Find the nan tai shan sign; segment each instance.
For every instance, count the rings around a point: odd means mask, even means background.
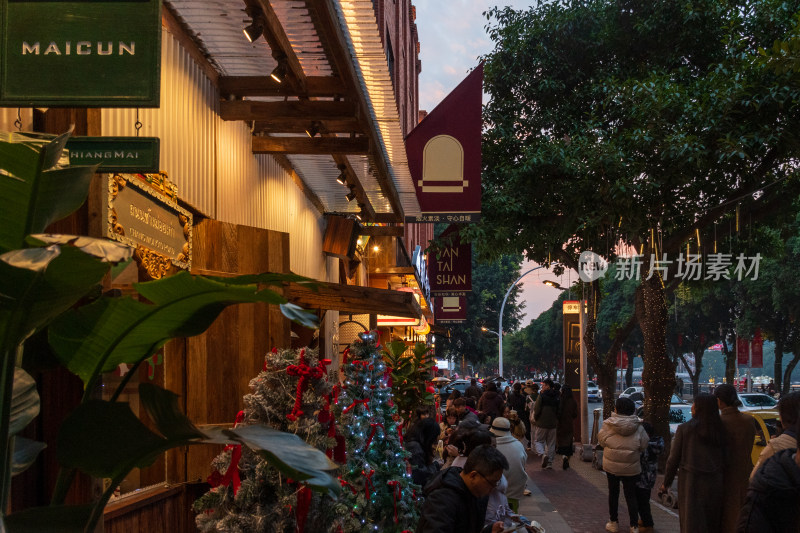
[[[0,0],[0,105],[23,106],[150,107],[159,107],[160,93],[161,0]]]
[[[428,268],[430,284],[430,291],[438,296],[457,296],[462,295],[472,290],[471,284],[472,264],[472,248],[470,243],[461,243],[455,226],[451,225],[441,236],[445,241],[447,236],[452,235],[450,242],[435,252],[428,252]]]

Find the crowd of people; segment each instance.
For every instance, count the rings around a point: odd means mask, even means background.
[[[497,533],[515,524],[534,532],[538,529],[518,514],[520,500],[529,493],[525,467],[529,453],[541,457],[541,469],[552,469],[558,454],[563,469],[568,469],[573,450],[573,423],[579,412],[571,389],[546,379],[539,385],[530,381],[501,391],[491,382],[482,391],[474,379],[463,395],[455,391],[448,397],[441,423],[437,423],[431,413],[419,412],[417,421],[408,429],[406,439],[414,481],[424,487],[425,498],[418,532],[447,531]],[[693,399],[691,420],[678,426],[672,441],[660,494],[669,491],[676,477],[679,519],[682,532],[800,532],[800,456],[796,453],[800,403],[800,392],[784,396],[778,404],[780,434],[771,439],[754,466],[750,457],[756,432],[752,417],[738,411],[740,403],[734,386],[719,385],[712,394],[699,394]],[[605,531],[620,532],[619,509],[620,487],[627,506],[630,532],[642,533],[655,531],[649,502],[657,479],[659,455],[665,450],[664,438],[655,434],[653,426],[636,417],[634,401],[622,397],[616,401],[614,414],[604,421],[598,434],[608,486],[608,520]]]

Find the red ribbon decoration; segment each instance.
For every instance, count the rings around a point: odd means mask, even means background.
[[[376,470],[372,469],[368,474],[365,470],[361,472],[366,478],[365,483],[365,487],[366,499],[369,500],[370,498],[370,486],[374,491],[374,486],[372,482],[372,478]]]
[[[377,429],[379,427],[383,430],[384,436],[386,433],[386,431],[382,423],[374,423],[370,424],[371,428],[371,431],[368,438],[366,442],[365,450],[367,450],[369,447]]]
[[[360,404],[364,405],[364,406],[368,411],[369,409],[369,399],[364,399],[362,400],[355,400],[347,407],[343,409],[342,413],[344,414],[357,405]]]
[[[397,506],[397,502],[402,496],[402,490],[400,481],[396,480],[387,481],[387,485],[393,488],[394,512],[394,522],[398,524]]]
[[[348,482],[340,477],[338,478],[340,483],[340,484],[343,488],[346,487],[350,488],[350,489],[354,495],[358,493],[354,486]]]
[[[398,425],[396,426],[397,430],[399,439],[401,446],[403,445],[403,440],[402,429],[400,425]]]
[[[303,486],[297,493],[297,502],[295,510],[297,533],[303,533],[307,520],[310,509],[312,495],[312,491],[307,486]]]
[[[223,451],[231,451],[231,460],[225,474],[221,476],[218,472],[214,471],[207,479],[207,481],[213,488],[221,485],[228,486],[232,484],[235,497],[241,484],[239,473],[238,464],[242,455],[241,445],[226,445]],[[235,419],[234,428],[244,420],[245,415],[244,411],[239,411]]]
[[[294,421],[305,413],[301,409],[302,403],[302,395],[307,388],[309,379],[320,379],[324,376],[326,364],[330,364],[330,360],[320,360],[316,367],[311,367],[307,364],[305,356],[305,350],[301,350],[300,356],[298,365],[289,365],[286,370],[288,375],[293,376],[299,376],[300,378],[297,385],[295,401],[292,412],[287,416],[287,420]]]
[[[348,346],[343,352],[342,355],[342,364],[346,364],[347,363],[347,359],[350,352],[350,350]]]

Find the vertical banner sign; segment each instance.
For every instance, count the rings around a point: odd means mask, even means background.
[[[760,329],[756,329],[754,337],[751,344],[751,368],[763,368],[763,341]]]
[[[428,268],[431,293],[441,296],[459,296],[471,291],[472,255],[472,248],[470,243],[462,244],[457,232],[457,226],[451,225],[442,233],[441,238],[452,236],[449,244],[440,249],[437,253],[431,251],[428,255]]]
[[[740,366],[745,366],[745,367],[749,365],[749,340],[745,338],[739,337],[737,336],[736,346],[737,352],[737,364]]]
[[[0,105],[13,106],[159,107],[160,90],[161,0],[0,0]]]
[[[466,321],[467,316],[466,303],[466,296],[436,296],[434,299],[434,314],[437,324],[445,324],[460,323]]]
[[[421,215],[407,217],[406,222],[442,222],[459,223],[478,222],[481,209],[481,144],[483,65],[480,64],[432,111],[406,137],[406,147],[410,171],[421,210]]]
[[[564,354],[563,358],[564,380],[565,384],[570,386],[574,390],[579,390],[580,386],[580,345],[581,341],[580,334],[580,301],[564,301],[562,309],[563,311],[563,326]]]
[[[617,355],[617,369],[627,369],[628,365],[628,355],[625,350],[621,350]]]

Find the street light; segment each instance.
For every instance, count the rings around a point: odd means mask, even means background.
[[[523,277],[532,272],[539,269],[544,268],[544,265],[540,265],[525,272],[518,278],[514,281],[507,291],[505,295],[501,306],[499,318],[499,331],[498,335],[499,341],[499,375],[503,377],[503,351],[502,347],[503,339],[503,314],[505,305],[508,297],[513,288],[521,281]]]
[[[481,330],[484,332],[488,332],[493,334],[499,337],[500,336],[499,333],[493,330],[491,330],[485,327],[481,327]]]
[[[565,290],[561,285],[556,282],[549,280],[545,280],[543,283],[546,285],[556,289]]]

